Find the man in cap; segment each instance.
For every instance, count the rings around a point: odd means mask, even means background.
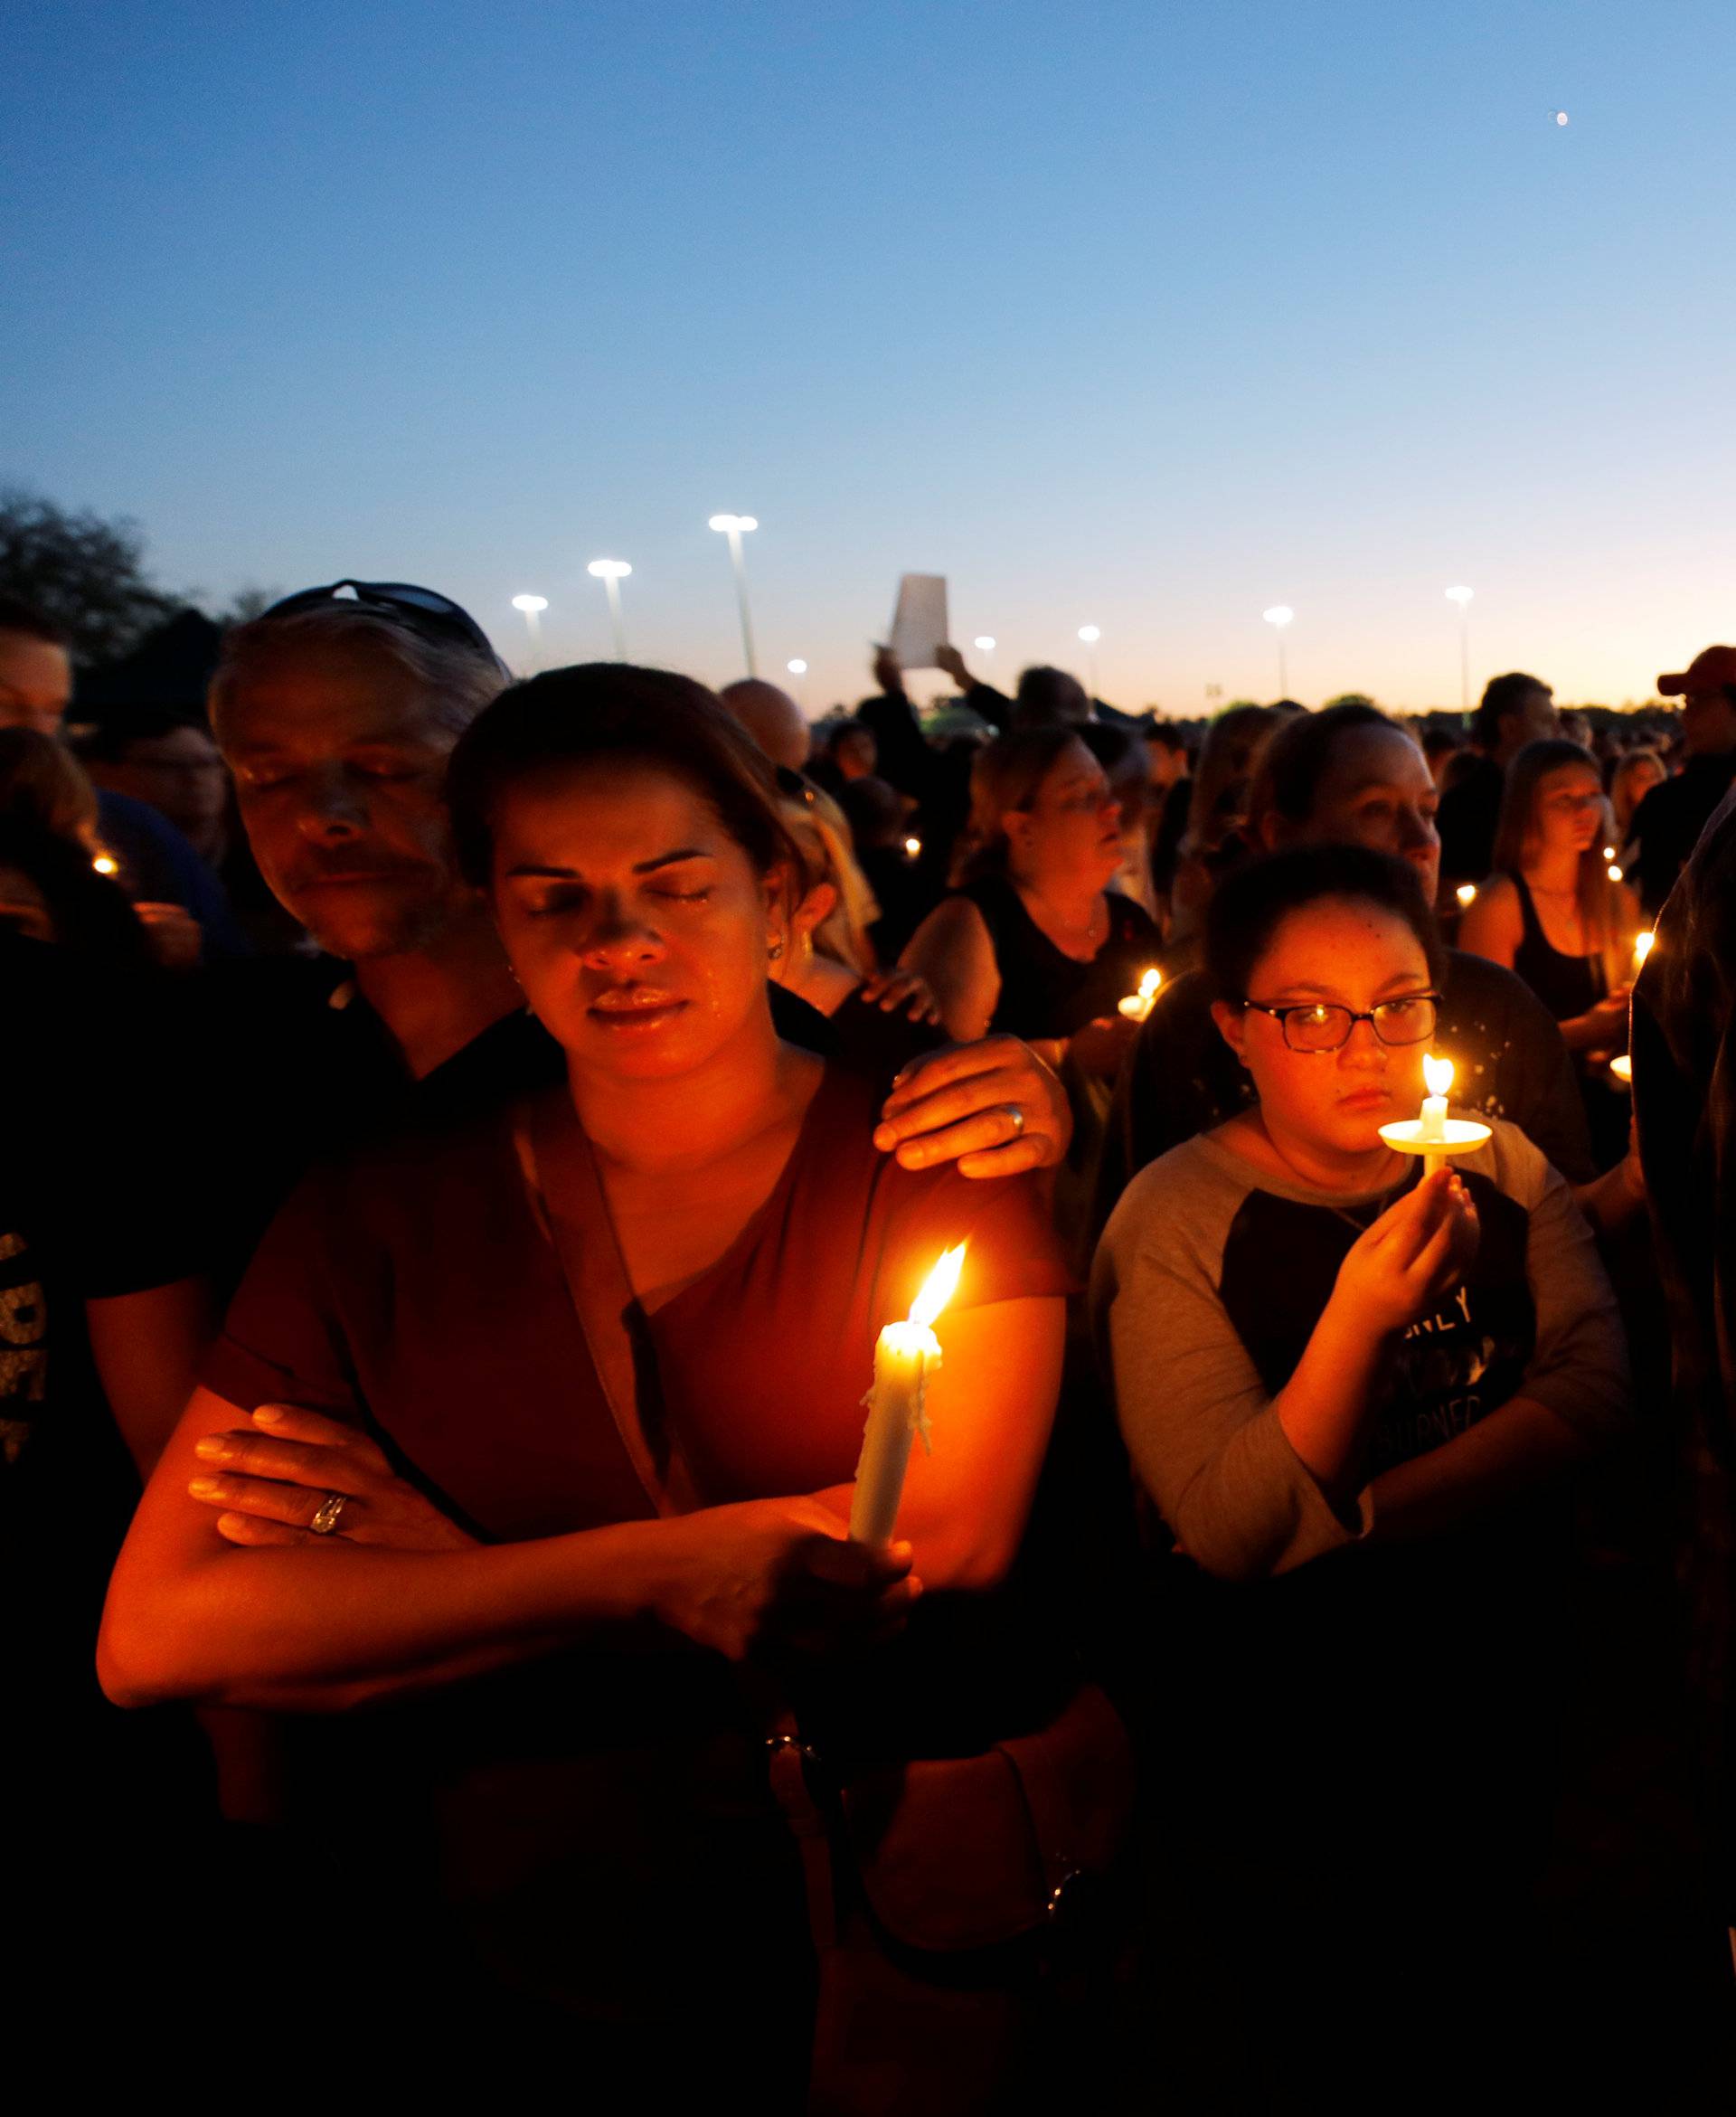
[[[1645,911],[1654,917],[1662,906],[1706,824],[1736,778],[1736,647],[1715,645],[1700,651],[1684,672],[1659,675],[1657,687],[1660,695],[1683,699],[1682,732],[1684,760],[1681,771],[1647,793],[1635,814],[1632,829],[1639,849],[1628,877],[1637,886]]]

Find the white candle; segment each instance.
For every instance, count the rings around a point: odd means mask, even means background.
[[[1429,1092],[1422,1102],[1418,1136],[1422,1142],[1445,1142],[1448,1110],[1447,1094],[1455,1075],[1452,1061],[1428,1055],[1422,1060],[1425,1081]],[[1425,1153],[1423,1174],[1425,1181],[1441,1165],[1444,1158]]]
[[[1154,968],[1147,970],[1142,978],[1137,993],[1124,997],[1118,1002],[1118,1011],[1127,1019],[1143,1023],[1150,1015],[1162,978],[1161,971]]]
[[[876,1343],[874,1374],[850,1517],[850,1536],[863,1543],[882,1546],[891,1542],[901,1497],[912,1434],[920,1432],[926,1450],[929,1442],[924,1402],[928,1378],[941,1364],[941,1347],[930,1327],[955,1290],[965,1252],[962,1245],[944,1252],[912,1305],[910,1319],[884,1326]]]

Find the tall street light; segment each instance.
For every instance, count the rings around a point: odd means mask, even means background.
[[[549,607],[547,599],[539,595],[525,593],[512,598],[512,606],[524,615],[529,635],[531,666],[533,675],[541,667],[541,645],[540,614]]]
[[[801,680],[807,674],[808,665],[805,658],[797,657],[788,660],[786,665],[787,671],[795,681],[794,691],[798,704],[804,703],[804,687]]]
[[[1281,699],[1288,697],[1285,631],[1293,620],[1294,613],[1290,607],[1279,605],[1267,609],[1262,614],[1263,619],[1273,627],[1277,634],[1278,666],[1278,695]]]
[[[1461,671],[1461,713],[1468,714],[1470,707],[1470,683],[1468,641],[1468,606],[1474,592],[1469,587],[1461,585],[1448,588],[1445,592],[1448,599],[1458,607]]]
[[[611,618],[617,661],[625,663],[627,658],[626,646],[622,601],[618,582],[633,572],[629,562],[610,559],[599,559],[590,562],[587,571],[590,576],[602,580],[606,588]]]
[[[1088,684],[1090,695],[1094,702],[1098,689],[1098,669],[1097,645],[1101,637],[1100,628],[1094,625],[1080,627],[1077,637],[1087,647]]]
[[[736,587],[747,672],[750,676],[757,676],[741,536],[758,528],[757,519],[748,515],[720,514],[708,518],[712,530],[725,534],[728,539]]]

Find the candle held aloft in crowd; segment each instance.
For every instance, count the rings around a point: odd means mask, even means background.
[[[907,856],[913,860],[920,856],[922,849],[921,839],[913,836],[904,839],[904,849]]]
[[[1118,1004],[1120,1014],[1132,1021],[1143,1023],[1149,1016],[1162,981],[1162,972],[1155,967],[1146,970],[1142,978],[1137,993],[1123,997]]]
[[[962,1244],[945,1252],[913,1302],[908,1320],[883,1326],[876,1343],[874,1374],[850,1517],[850,1535],[857,1541],[879,1546],[890,1543],[900,1506],[912,1435],[920,1432],[926,1450],[929,1441],[924,1403],[928,1376],[941,1366],[941,1348],[931,1327],[956,1290],[966,1249]]]
[[[1467,909],[1475,901],[1477,894],[1477,885],[1468,883],[1458,885],[1456,893],[1457,900],[1462,911]]]
[[[1637,936],[1633,950],[1633,974],[1637,978],[1643,968],[1656,940],[1655,930],[1645,930]]]

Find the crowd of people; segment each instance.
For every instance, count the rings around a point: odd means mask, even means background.
[[[1519,2067],[1568,2093],[1631,2068],[1667,2109],[1728,2084],[1735,1869],[1724,1833],[1731,1531],[1721,1184],[1696,1181],[1727,1019],[1716,944],[1736,747],[1736,648],[1712,647],[1659,685],[1681,717],[1577,724],[1529,674],[1495,677],[1467,729],[1411,727],[1364,700],[1233,707],[1198,732],[1115,712],[1052,667],[1002,694],[942,650],[966,710],[930,732],[884,650],[860,705],[816,729],[777,686],[597,663],[514,680],[471,616],[429,589],[346,581],[291,596],[227,634],[207,694],[81,722],[65,636],[38,610],[0,599],[0,951],[12,1003],[0,1055],[14,1124],[0,1177],[0,1476],[14,1722],[5,1766],[33,1978],[97,1980],[127,2056],[192,2025],[225,2071],[293,2032],[319,2083],[523,2091],[551,2077],[657,2109],[732,2090],[768,2110],[1275,2109],[1322,2071],[1344,2105],[1418,2108]],[[963,1246],[890,1544],[850,1535],[865,1390],[936,1260]],[[1483,1143],[1435,1169],[1382,1139],[1421,1104],[1424,1055],[1446,1056]],[[190,1992],[220,1923],[247,1969]]]

